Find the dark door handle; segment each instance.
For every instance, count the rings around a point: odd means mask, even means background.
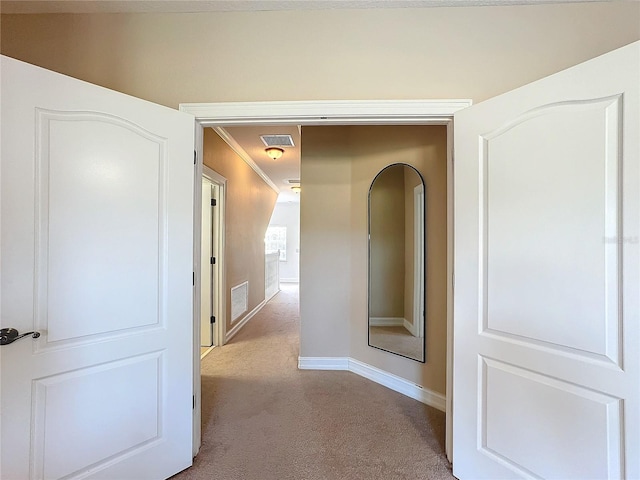
[[[31,335],[34,339],[39,337],[40,333],[36,331],[28,332],[23,334],[19,334],[18,330],[11,328],[0,329],[0,346],[9,344],[21,338]]]

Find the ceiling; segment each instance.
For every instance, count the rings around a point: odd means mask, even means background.
[[[0,0],[0,10],[4,13],[131,13],[173,13],[239,11],[316,10],[374,8],[412,8],[523,5],[550,3],[572,3],[593,2],[602,0]]]
[[[4,14],[11,13],[24,14],[47,13],[166,13],[245,11],[320,10],[337,9],[408,8],[491,6],[594,2],[602,0],[0,0],[0,12]],[[300,178],[300,131],[298,126],[284,126],[270,127],[260,126],[258,127],[226,127],[219,132],[249,164],[257,165],[256,170],[264,175],[280,192],[278,202],[299,202],[299,195],[291,190],[291,185],[287,180]],[[276,161],[271,160],[264,151],[265,146],[259,137],[264,134],[291,134],[296,147],[286,148],[282,157]]]
[[[299,202],[299,194],[294,192],[291,188],[292,184],[288,180],[300,180],[300,162],[301,142],[300,127],[293,125],[281,125],[272,127],[261,125],[263,126],[225,127],[221,132],[238,154],[244,158],[249,157],[252,161],[270,180],[280,192],[277,202]],[[266,147],[259,136],[267,134],[291,135],[295,146],[283,148],[284,152],[280,158],[274,161],[265,152]]]

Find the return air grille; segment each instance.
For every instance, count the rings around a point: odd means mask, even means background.
[[[231,320],[232,322],[239,318],[240,316],[248,310],[248,281],[245,282],[236,286],[231,289]]]
[[[275,134],[271,135],[261,135],[260,137],[266,147],[293,147],[295,146],[291,135],[280,135]]]

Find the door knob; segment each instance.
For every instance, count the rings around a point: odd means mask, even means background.
[[[28,332],[23,334],[19,334],[18,330],[11,328],[5,328],[0,330],[0,346],[9,344],[21,338],[31,335],[34,339],[39,337],[40,333],[36,331]]]

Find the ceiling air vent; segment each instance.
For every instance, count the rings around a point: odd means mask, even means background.
[[[261,135],[260,137],[266,147],[293,147],[295,146],[291,135],[271,134],[273,135]]]
[[[291,184],[300,184],[300,179],[290,179],[286,180],[286,183]]]

